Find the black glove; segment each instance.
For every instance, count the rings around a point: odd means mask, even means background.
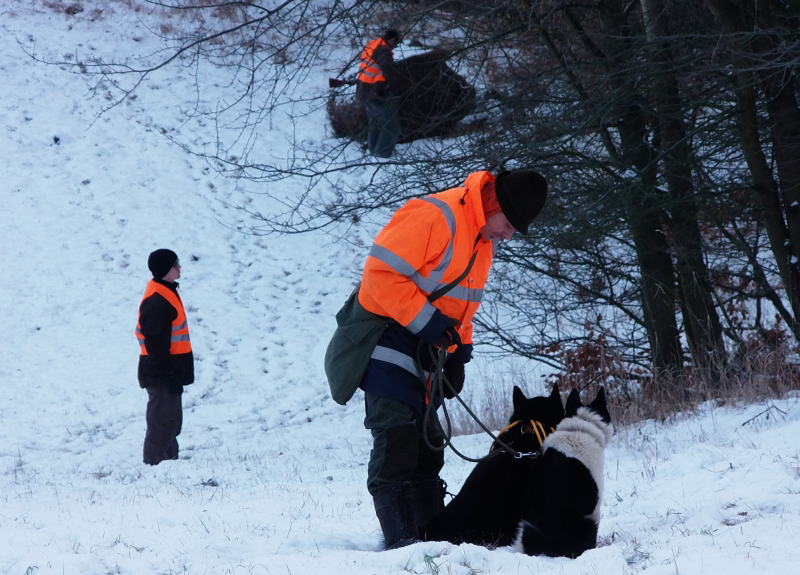
[[[473,348],[473,344],[463,344],[459,345],[453,353],[449,355],[448,362],[457,361],[463,364],[467,363],[471,360]]]
[[[452,358],[450,358],[445,364],[443,368],[444,375],[447,381],[444,383],[443,390],[444,398],[451,399],[462,391],[465,379],[465,368],[463,363]],[[449,387],[446,383],[449,382]]]
[[[459,335],[454,326],[448,326],[444,332],[437,341],[435,345],[441,348],[448,348],[454,345],[461,346],[462,344],[461,339]]]

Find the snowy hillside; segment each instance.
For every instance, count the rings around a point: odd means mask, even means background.
[[[800,397],[743,408],[704,407],[700,413],[667,425],[655,424],[620,430],[608,452],[600,547],[574,560],[526,557],[508,550],[429,542],[390,552],[378,552],[379,528],[365,484],[370,435],[363,428],[360,395],[343,409],[330,399],[321,363],[335,313],[355,283],[375,230],[367,226],[347,230],[347,235],[253,236],[234,231],[246,216],[227,206],[244,205],[256,185],[236,187],[167,141],[159,128],[180,125],[193,96],[190,79],[177,67],[151,77],[133,99],[97,118],[103,97],[90,99],[88,77],[30,61],[21,47],[41,53],[135,54],[158,46],[141,21],[120,9],[92,22],[88,11],[71,18],[35,3],[9,2],[0,7],[0,127],[1,196],[0,353],[0,526],[0,574],[330,574],[623,573],[692,574],[793,573],[800,559]],[[183,267],[181,286],[196,355],[196,383],[185,392],[181,459],[151,468],[141,463],[146,395],[137,385],[136,313],[148,277],[147,253],[161,246],[177,251]],[[326,122],[322,109],[305,116],[302,125],[275,125],[261,136],[282,154],[293,131],[311,139]],[[448,453],[443,477],[455,492],[473,466]],[[490,443],[482,436],[457,437],[458,449],[477,457]],[[183,128],[200,142],[214,139],[212,127],[193,122]],[[480,382],[473,367],[466,384],[500,386],[510,397],[513,381]]]

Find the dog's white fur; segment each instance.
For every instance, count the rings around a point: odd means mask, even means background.
[[[554,449],[571,458],[577,459],[587,468],[596,484],[598,492],[598,502],[593,512],[588,516],[599,525],[600,517],[600,507],[602,498],[604,481],[604,450],[611,440],[614,432],[613,424],[604,422],[600,415],[588,407],[579,407],[574,416],[565,419],[560,422],[554,432],[546,438],[542,446],[543,454],[548,449]]]

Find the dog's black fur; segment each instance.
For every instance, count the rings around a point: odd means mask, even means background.
[[[422,540],[448,541],[456,544],[470,543],[488,546],[504,546],[512,544],[517,534],[524,507],[522,498],[526,491],[534,458],[528,457],[515,458],[495,443],[489,456],[477,464],[466,480],[458,495],[433,519],[420,529]],[[513,412],[508,423],[520,422],[504,431],[498,438],[519,453],[536,453],[541,446],[537,434],[532,432],[531,420],[541,423],[546,433],[551,433],[563,418],[565,414],[558,388],[555,384],[550,396],[529,398],[515,385],[513,395]]]
[[[601,387],[596,397],[588,406],[582,405],[578,391],[573,389],[568,398],[564,418],[553,433],[545,439],[540,456],[533,460],[527,475],[523,510],[515,547],[528,555],[538,555],[576,557],[596,545],[603,485],[603,464],[604,450],[613,435],[613,429],[606,403],[604,391]]]

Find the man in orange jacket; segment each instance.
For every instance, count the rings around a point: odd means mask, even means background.
[[[178,257],[173,250],[159,249],[149,255],[148,266],[153,275],[145,291],[139,310],[139,317],[136,334],[140,347],[138,378],[140,387],[147,389],[148,399],[146,411],[147,428],[143,449],[143,460],[145,464],[156,465],[162,461],[178,459],[179,448],[177,439],[182,427],[182,403],[181,398],[184,386],[194,382],[193,355],[185,310],[179,294],[176,280],[180,278],[181,269]]]
[[[518,231],[524,235],[546,202],[547,186],[545,179],[533,170],[519,170],[493,175],[485,170],[469,174],[463,186],[410,201],[397,211],[376,238],[364,268],[358,301],[368,312],[397,320],[385,330],[372,355],[360,387],[365,391],[365,426],[373,436],[367,483],[388,548],[396,548],[419,540],[418,529],[443,508],[444,486],[438,474],[444,462],[443,450],[429,448],[426,438],[434,448],[444,446],[444,435],[434,409],[426,421],[426,385],[419,377],[419,372],[431,373],[435,358],[430,355],[431,345],[449,350],[443,372],[458,393],[464,382],[464,365],[472,356],[473,315],[478,310],[497,243]],[[474,261],[467,274],[452,288],[432,303],[427,296],[461,277],[474,255]],[[434,407],[441,405],[442,397],[433,397]]]
[[[370,41],[362,52],[359,72],[356,89],[356,101],[364,103],[368,119],[367,138],[367,146],[370,153],[379,157],[387,158],[391,156],[399,136],[400,128],[396,96],[392,90],[395,79],[395,69],[392,49],[401,42],[402,38],[397,30],[387,29],[383,35]]]

